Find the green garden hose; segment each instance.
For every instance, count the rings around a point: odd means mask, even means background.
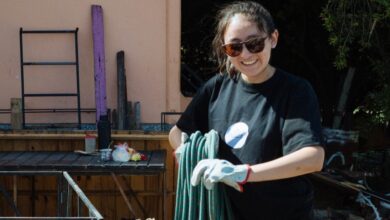
[[[218,134],[215,130],[211,130],[206,135],[202,136],[201,132],[197,131],[191,135],[185,144],[182,155],[180,158],[179,164],[176,193],[175,220],[231,220],[233,219],[228,200],[226,196],[223,184],[216,184],[212,190],[208,190],[201,184],[194,187],[190,182],[193,170],[199,161],[203,159],[212,159],[216,158],[218,150],[219,138]]]

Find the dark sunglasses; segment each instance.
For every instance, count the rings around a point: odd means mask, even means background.
[[[267,37],[255,37],[257,38],[252,38],[248,40],[242,42],[236,43],[230,43],[222,45],[222,47],[224,51],[227,55],[231,57],[236,57],[238,56],[242,53],[243,47],[244,44],[245,46],[249,52],[253,53],[257,53],[262,52],[265,46],[265,39],[266,41]]]

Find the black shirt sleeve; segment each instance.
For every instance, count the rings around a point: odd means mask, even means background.
[[[305,80],[299,79],[294,82],[291,89],[288,107],[285,117],[284,124],[282,128],[283,156],[306,146],[322,146],[321,126],[319,108],[317,98],[314,91],[309,83]]]
[[[178,121],[176,125],[177,127],[188,134],[192,134],[196,131],[200,131],[203,135],[209,131],[208,118],[208,110],[210,101],[212,94],[215,89],[216,83],[221,80],[221,76],[217,75],[206,82],[197,92],[190,103],[187,107]]]

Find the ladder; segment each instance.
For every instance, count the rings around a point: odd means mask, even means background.
[[[78,44],[78,28],[71,30],[25,30],[22,28],[20,28],[19,37],[20,35],[20,56],[21,78],[22,110],[22,125],[24,130],[26,127],[26,118],[25,116],[26,112],[25,103],[25,99],[31,97],[77,97],[77,107],[74,109],[67,109],[71,111],[75,110],[77,114],[77,127],[81,129],[81,119],[80,96],[79,67]],[[24,60],[23,49],[23,34],[74,34],[75,60],[73,61],[45,61],[27,62]],[[25,66],[32,66],[30,65],[63,66],[67,66],[71,65],[75,66],[76,82],[76,91],[71,93],[25,93]],[[56,108],[51,111],[46,111],[46,113],[52,113],[63,112],[61,111],[56,111]],[[32,108],[28,110],[33,110]]]

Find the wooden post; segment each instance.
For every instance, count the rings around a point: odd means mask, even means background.
[[[11,128],[14,129],[22,129],[23,127],[22,103],[20,102],[22,102],[21,98],[11,98]]]
[[[137,101],[136,103],[135,101],[134,107],[135,119],[136,129],[140,130],[141,128],[141,106],[139,101]]]
[[[111,122],[112,124],[112,128],[114,129],[118,129],[118,118],[116,109],[113,109],[112,113],[112,117],[110,118],[112,118]]]
[[[104,37],[103,12],[101,5],[92,5],[92,25],[93,37],[94,59],[95,97],[96,111],[96,122],[98,122],[101,116],[107,116],[106,91],[105,65]]]
[[[127,118],[129,125],[129,129],[134,130],[136,129],[135,120],[135,115],[133,105],[131,101],[128,101],[127,104],[127,110],[128,110],[127,114]]]
[[[129,124],[127,119],[126,116],[128,111],[127,108],[127,96],[126,77],[125,73],[124,56],[124,51],[121,51],[117,53],[117,86],[118,84],[117,91],[118,91],[117,96],[117,104],[118,124],[118,129],[120,130],[124,130],[129,128]]]
[[[17,201],[18,201],[17,199],[18,195],[17,190],[18,192],[17,187],[18,189],[17,185],[18,187],[17,182],[17,176],[13,176],[13,198],[15,206],[17,207]]]

